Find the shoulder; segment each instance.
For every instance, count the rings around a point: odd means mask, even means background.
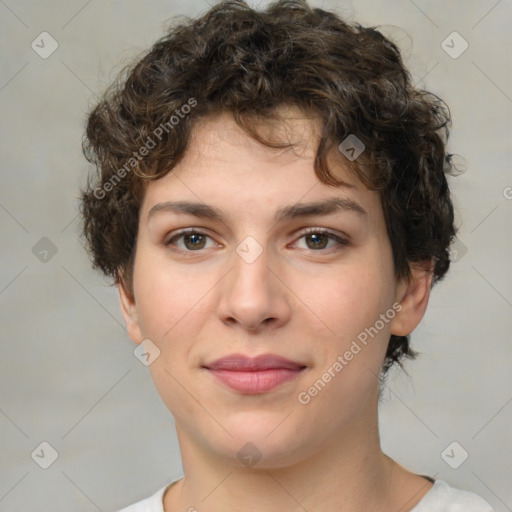
[[[433,486],[430,490],[411,512],[494,512],[491,506],[481,497],[471,492],[454,488],[442,480],[436,480]]]
[[[119,512],[164,512],[163,503],[163,497],[167,488],[171,486],[176,482],[172,482],[172,483],[165,486],[160,489],[152,495],[138,502],[128,506],[118,511]]]

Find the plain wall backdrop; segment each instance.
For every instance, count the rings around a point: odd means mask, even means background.
[[[168,19],[179,14],[194,16],[210,8],[206,0],[173,1],[0,0],[0,87],[1,161],[0,222],[2,242],[0,265],[0,511],[41,510],[87,512],[115,510],[144,498],[183,473],[173,420],[154,389],[149,372],[132,353],[135,347],[124,329],[116,289],[91,267],[79,237],[78,192],[91,168],[81,155],[81,141],[86,113],[121,67],[163,35]],[[423,353],[418,360],[406,363],[407,373],[392,372],[381,403],[382,448],[404,466],[480,494],[499,512],[512,509],[512,360],[511,349],[512,311],[512,64],[512,1],[466,0],[320,1],[311,2],[366,25],[377,25],[399,44],[416,84],[440,95],[449,105],[453,119],[449,150],[462,156],[458,164],[466,173],[450,180],[460,228],[452,256],[456,260],[445,280],[434,288],[426,316],[412,337],[413,348]]]

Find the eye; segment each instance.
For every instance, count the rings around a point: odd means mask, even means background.
[[[188,228],[179,231],[165,242],[165,246],[173,247],[175,250],[185,252],[197,252],[201,250],[213,247],[218,246],[207,234],[194,228]],[[307,250],[320,251],[338,246],[348,246],[350,241],[330,231],[323,228],[307,228],[297,240],[298,241],[302,239],[306,240],[306,247],[298,247]],[[212,242],[210,246],[206,245],[209,239]]]
[[[212,239],[204,233],[193,228],[189,228],[180,231],[165,242],[165,246],[173,246],[182,251],[192,252],[207,248],[206,245],[207,239]],[[183,242],[183,247],[175,242],[181,239]],[[217,244],[213,243],[213,247]]]
[[[345,246],[349,244],[348,240],[334,233],[322,228],[310,228],[306,230],[298,240],[305,239],[306,241],[306,249],[317,251],[319,250],[328,249],[338,246]],[[327,247],[330,241],[332,242],[331,246]]]

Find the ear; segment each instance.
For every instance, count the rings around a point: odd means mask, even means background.
[[[397,295],[396,300],[401,304],[402,308],[393,319],[391,323],[391,334],[401,336],[405,336],[411,333],[417,326],[423,317],[427,307],[430,294],[433,272],[433,260],[417,263],[411,269],[411,276],[409,280],[404,280],[399,283],[397,289]]]
[[[128,333],[133,342],[137,344],[141,343],[143,339],[140,328],[134,295],[127,289],[125,284],[122,279],[118,283],[118,290],[122,315],[126,325]]]

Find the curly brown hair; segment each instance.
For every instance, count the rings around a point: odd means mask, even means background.
[[[279,122],[278,107],[288,104],[320,117],[323,128],[315,159],[315,173],[322,182],[336,186],[340,184],[329,171],[326,161],[327,153],[352,133],[366,146],[363,155],[346,164],[365,185],[380,194],[392,250],[396,277],[409,279],[414,263],[432,261],[433,284],[443,277],[449,268],[449,247],[455,234],[453,209],[446,177],[452,168],[451,157],[446,151],[450,113],[445,103],[437,96],[414,86],[396,45],[375,28],[347,22],[334,13],[311,7],[304,0],[280,0],[260,12],[239,1],[220,2],[199,19],[186,18],[173,26],[145,55],[122,73],[89,115],[83,147],[86,158],[96,166],[96,173],[81,192],[82,234],[95,267],[133,294],[133,265],[135,257],[139,210],[144,192],[144,184],[167,174],[183,157],[195,122],[202,117],[225,111],[231,112],[239,126],[258,141],[271,147],[288,147],[286,143],[265,140],[256,131],[254,121],[264,119]],[[404,356],[415,357],[407,336],[391,335],[383,368],[384,373]]]

